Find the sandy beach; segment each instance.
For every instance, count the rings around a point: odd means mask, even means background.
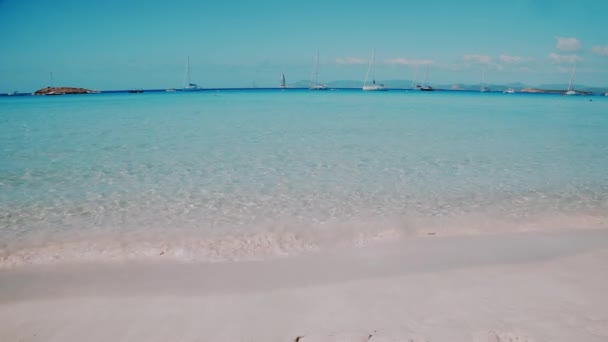
[[[605,36],[608,1],[578,1],[575,6],[557,1],[290,1],[0,1],[0,303],[0,342],[608,342],[608,41]]]
[[[266,261],[252,262],[183,264],[176,262],[84,264],[21,267],[0,272],[0,341],[295,341],[346,341],[605,341],[608,337],[608,274],[605,263],[608,257],[608,230],[588,230],[452,237],[431,236]]]

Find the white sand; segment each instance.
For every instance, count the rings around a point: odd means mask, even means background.
[[[100,265],[94,264],[26,267],[0,271],[0,341],[293,341],[301,335],[300,342],[331,341],[608,341],[608,231],[563,232],[454,237],[431,236],[398,242],[269,261],[207,264],[138,263]]]

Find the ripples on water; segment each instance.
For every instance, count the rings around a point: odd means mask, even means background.
[[[539,229],[576,228],[605,226],[608,209],[608,103],[605,99],[568,98],[556,96],[454,93],[410,93],[393,91],[380,94],[345,91],[314,93],[303,91],[241,92],[77,96],[0,99],[0,127],[0,258],[4,264],[90,259],[95,260],[166,256],[187,260],[239,260],[285,255],[339,245],[363,244],[375,240],[430,233],[453,234]]]

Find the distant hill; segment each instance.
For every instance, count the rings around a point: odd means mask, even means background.
[[[294,83],[288,84],[288,87],[295,88],[306,88],[310,87],[311,83],[310,81],[305,80],[301,80]]]
[[[534,89],[540,92],[563,92],[568,88],[568,84],[542,84],[538,86],[529,85],[519,82],[512,82],[505,84],[488,84],[487,87],[492,91],[503,91],[512,88],[518,91],[524,89]],[[430,85],[436,89],[460,90],[473,91],[477,91],[481,89],[481,83],[471,84],[439,84],[430,82]],[[362,87],[364,81],[358,80],[338,80],[334,81],[323,82],[330,88],[351,88],[356,89]],[[408,89],[412,88],[412,80],[403,79],[403,80],[395,79],[397,80],[380,80],[377,82],[383,84],[390,89]],[[577,91],[593,93],[604,93],[608,91],[608,88],[598,87],[590,87],[582,85],[574,85]],[[308,88],[311,84],[310,80],[301,80],[288,86],[298,88]],[[423,82],[417,82],[418,85]]]
[[[323,82],[319,82],[325,84],[331,88],[362,88],[362,81],[346,80],[336,80],[338,81]],[[307,88],[311,86],[311,81],[307,80],[301,80],[289,85],[290,87],[301,88]]]
[[[527,85],[523,83],[519,82],[511,82],[513,83],[508,83],[504,85],[510,88],[517,89],[526,87]]]
[[[432,86],[437,89],[466,90],[478,90],[481,88],[481,84],[442,84],[428,83]],[[404,79],[403,80],[396,79],[392,80],[380,80],[376,82],[383,84],[390,89],[411,89],[413,84],[412,80]],[[363,84],[363,81],[348,80],[340,80],[336,81],[331,81],[324,83],[331,88],[361,88]],[[507,85],[503,85],[491,84],[487,86],[492,90],[500,91],[510,88],[514,88],[518,89],[526,86],[522,83],[512,83]],[[289,86],[306,88],[310,86],[311,82],[307,80],[301,80]],[[420,84],[423,82],[417,82],[414,84]]]
[[[363,82],[361,81],[347,80],[336,80],[338,81],[333,81],[326,83],[329,87],[336,88],[361,88],[363,84]]]
[[[586,86],[581,84],[577,84],[575,83],[573,88],[578,91],[590,92],[595,93],[602,93],[608,91],[608,88],[604,87],[600,87]],[[564,90],[564,91],[568,89],[568,84],[564,83],[560,84],[542,84],[538,86],[538,88],[545,89],[555,89]]]

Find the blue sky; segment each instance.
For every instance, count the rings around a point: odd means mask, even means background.
[[[377,80],[413,78],[415,68],[430,64],[429,82],[434,83],[479,83],[484,67],[488,83],[503,83],[519,81],[532,85],[548,83],[567,83],[573,60],[577,60],[576,84],[608,86],[608,36],[605,23],[608,12],[608,0],[566,2],[542,0],[516,1],[406,1],[402,0],[356,1],[321,0],[295,1],[282,0],[254,1],[198,1],[110,0],[100,1],[66,0],[43,1],[0,0],[0,92],[37,90],[49,84],[49,73],[53,72],[55,85],[78,86],[96,89],[161,88],[182,86],[187,55],[191,60],[193,81],[205,87],[277,86],[281,72],[285,73],[288,82],[309,79],[317,49],[321,54],[320,80],[363,80],[372,49],[376,48]]]

